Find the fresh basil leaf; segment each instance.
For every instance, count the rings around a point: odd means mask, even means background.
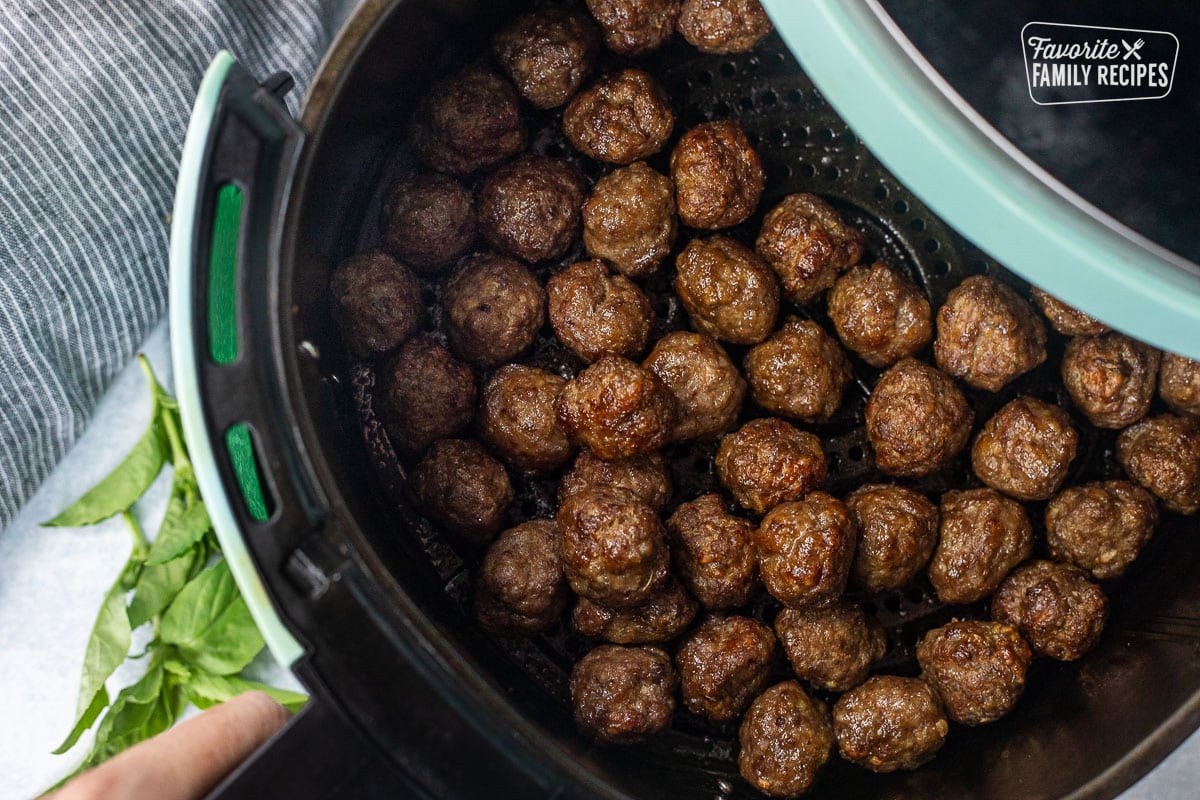
[[[130,557],[119,576],[117,580],[117,584],[123,592],[128,592],[134,589],[140,577],[142,569],[144,565],[144,559],[135,554]]]
[[[186,704],[186,697],[179,685],[164,679],[161,668],[155,676],[148,672],[142,680],[120,693],[102,722],[91,751],[81,767],[86,769],[103,762],[134,745],[167,730],[176,720]],[[150,692],[145,682],[157,679],[158,690]]]
[[[164,663],[164,670],[185,682],[191,677],[192,671],[184,662],[169,657]]]
[[[164,451],[161,435],[156,418],[152,420],[146,431],[126,457],[112,472],[56,517],[42,524],[49,527],[73,527],[94,524],[131,507],[151,485],[163,467]]]
[[[244,600],[239,593],[227,563],[223,559],[202,572],[186,585],[163,614],[158,633],[163,642],[175,645],[188,662],[214,674],[227,675],[240,672],[264,646],[264,641],[251,616]]]
[[[108,705],[110,701],[108,694],[103,684],[95,694],[90,705],[79,717],[74,726],[64,741],[55,749],[51,752],[55,755],[61,755],[71,749],[77,742],[82,733],[90,728]]]
[[[76,740],[79,734],[74,730],[83,724],[78,733],[90,727],[97,717],[95,707],[99,694],[105,693],[104,707],[107,703],[107,695],[103,685],[127,656],[131,643],[131,630],[125,607],[125,592],[119,580],[108,591],[95,621],[86,647],[77,706],[77,721],[72,730]]]
[[[195,563],[198,559],[198,553],[194,550],[185,553],[181,556],[165,563],[143,568],[137,582],[128,610],[129,623],[134,629],[160,614],[172,601],[189,580]]]
[[[165,521],[150,550],[146,563],[151,566],[168,562],[186,552],[202,539],[212,525],[203,501],[196,499],[186,510],[182,510],[177,517]]]
[[[226,676],[216,675],[200,670],[195,670],[186,684],[185,688],[192,703],[202,710],[223,702],[247,691],[260,691],[266,693],[294,714],[308,702],[308,696],[302,693],[281,689],[237,676]]]

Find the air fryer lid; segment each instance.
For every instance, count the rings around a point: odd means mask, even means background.
[[[253,311],[240,318],[253,364],[252,399],[259,404],[257,439],[267,480],[285,510],[259,523],[237,508],[249,550],[278,609],[307,652],[297,671],[314,692],[314,707],[274,748],[287,759],[266,757],[230,782],[222,797],[251,796],[256,787],[294,788],[299,796],[336,796],[379,756],[409,787],[442,796],[758,797],[735,773],[736,731],[684,717],[674,730],[637,748],[598,748],[575,734],[564,698],[564,676],[583,645],[564,635],[524,643],[492,640],[477,629],[468,614],[470,573],[479,556],[440,536],[409,508],[399,486],[402,476],[370,411],[371,372],[347,361],[326,314],[323,285],[332,266],[373,241],[375,212],[386,179],[404,169],[403,123],[425,85],[480,48],[505,8],[474,1],[364,3],[313,85],[301,124],[308,141],[281,195],[265,268],[245,275]],[[819,798],[1112,797],[1176,744],[1200,715],[1200,665],[1192,655],[1200,587],[1186,575],[1200,541],[1170,515],[1135,569],[1114,591],[1115,616],[1100,647],[1077,665],[1039,663],[1014,714],[980,729],[956,728],[938,759],[918,772],[881,777],[833,759],[811,796]],[[703,57],[676,41],[650,60],[677,104],[678,133],[705,119],[739,116],[760,151],[769,177],[763,210],[791,191],[812,191],[829,197],[868,234],[872,254],[904,267],[938,302],[965,274],[1002,270],[947,227],[884,171],[827,106],[776,37],[750,55],[731,58]],[[874,476],[857,418],[877,373],[860,364],[842,413],[819,433],[828,443],[834,492]],[[918,632],[945,619],[926,592],[870,598],[887,624],[899,672],[913,669],[904,656]],[[709,454],[699,449],[675,475],[682,495],[712,485]],[[1111,436],[1095,434],[1078,466],[1089,477],[1112,473]],[[553,114],[536,117],[535,150],[571,158]],[[1045,367],[979,408],[982,415],[1020,390],[1058,401]],[[534,357],[551,366],[572,366],[544,333]],[[686,323],[666,295],[666,276],[661,277],[660,327]],[[546,513],[546,489],[532,482],[521,487],[525,508]],[[215,436],[228,421],[209,397],[208,428]],[[732,232],[743,241],[754,234],[760,215]],[[951,472],[937,491],[969,480],[965,471]],[[285,512],[290,502],[303,505],[303,514]],[[377,782],[358,781],[362,797]]]

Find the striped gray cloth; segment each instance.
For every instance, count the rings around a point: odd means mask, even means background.
[[[204,69],[218,50],[227,48],[260,77],[281,68],[290,71],[303,89],[328,41],[323,0],[0,0],[0,529],[5,525],[83,430],[97,400],[165,312],[169,218],[180,151],[195,92]]]

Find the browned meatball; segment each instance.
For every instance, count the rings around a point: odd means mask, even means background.
[[[905,357],[914,355],[924,348],[932,338],[931,309],[926,296],[900,272],[881,262],[877,262],[869,267],[862,265],[854,267],[838,279],[828,297],[828,312],[843,343],[869,364],[876,367],[888,366]]]
[[[882,658],[886,651],[886,639],[883,630],[873,618],[869,618],[858,605],[840,604],[825,609],[784,609],[775,618],[775,629],[795,673],[818,689],[841,692],[851,689],[864,681],[872,664]]]
[[[602,77],[575,97],[563,111],[563,130],[566,138],[576,150],[599,161],[623,165],[644,159],[660,151],[672,133],[675,120],[667,94],[648,73],[637,69],[627,69]]]
[[[626,56],[642,55],[658,48],[672,35],[679,13],[679,0],[586,0],[588,8],[603,30],[605,45],[615,53]]]
[[[558,424],[553,405],[567,382],[556,374],[523,365],[511,364],[501,368],[494,373],[485,386],[477,417],[477,427],[481,439],[512,468],[525,473],[544,473],[556,469],[569,459],[574,449]]]
[[[979,725],[999,719],[1013,708],[1024,689],[1026,674],[1033,654],[1013,626],[996,622],[965,620],[952,622],[926,634],[917,649],[917,658],[922,670],[922,677],[939,693],[950,720],[967,725]]]
[[[770,629],[752,619],[741,616],[711,615],[684,640],[677,653],[676,661],[684,704],[691,712],[719,721],[735,720],[761,691],[769,679],[776,648],[775,636]]]
[[[1067,336],[1091,336],[1106,333],[1110,330],[1108,326],[1070,306],[1036,287],[1031,287],[1031,295],[1034,303],[1047,319],[1055,330]]]
[[[1046,534],[1051,555],[1056,559],[1070,562],[1088,571],[1098,580],[1119,577],[1136,558],[1151,536],[1158,520],[1158,508],[1153,496],[1143,488],[1127,481],[1111,480],[1091,483],[1065,489],[1049,501],[1045,513]]]
[[[418,454],[437,439],[451,437],[465,430],[473,418],[477,393],[474,377],[469,367],[455,359],[445,347],[428,337],[411,338],[397,353],[384,362],[378,372],[376,398],[391,444],[402,454]]]
[[[476,256],[467,261],[447,284],[442,299],[446,317],[447,336],[452,349],[466,360],[485,366],[492,366],[513,359],[531,345],[545,320],[546,294],[536,277],[523,264],[512,258],[488,254]]]
[[[717,235],[704,240],[693,239],[676,259],[677,274],[674,284],[676,292],[696,329],[715,338],[735,344],[755,344],[764,340],[774,328],[779,309],[779,288],[774,276],[765,263],[750,249],[728,237]]]
[[[942,469],[962,451],[970,436],[974,413],[952,379],[936,369],[914,359],[905,358],[882,375],[869,397],[865,410],[866,431],[879,469],[888,474],[907,477],[925,476]]]
[[[504,467],[486,453],[482,446],[472,440],[443,439],[434,442],[412,473],[410,479],[410,488],[422,513],[441,527],[475,542],[487,541],[500,531],[515,496],[514,491]]]
[[[877,591],[901,588],[911,582],[930,559],[936,546],[938,537],[939,515],[937,507],[924,496],[907,488],[891,484],[868,484],[857,489],[846,498],[845,502],[858,529],[859,535],[851,576],[852,582],[864,590]]]
[[[434,170],[462,176],[497,164],[525,148],[526,132],[520,116],[519,98],[511,84],[495,72],[478,66],[471,66],[456,74],[434,83],[419,104],[409,123],[409,136],[417,155]]]
[[[636,455],[616,460],[603,460],[585,449],[577,457],[572,467],[563,477],[560,483],[558,494],[560,504],[565,502],[571,495],[589,486],[615,486],[632,492],[655,511],[661,511],[671,499],[672,485],[663,456],[657,452]]]
[[[744,53],[749,51],[772,31],[772,23],[758,0],[684,0],[677,25],[679,31],[686,40],[702,52],[712,54]]]
[[[485,239],[496,249],[531,262],[557,259],[566,254],[578,237],[581,229],[581,209],[586,193],[586,181],[574,166],[565,161],[529,153],[502,166],[489,175],[480,188],[478,198],[479,229]]]
[[[1165,403],[1178,413],[1200,416],[1200,362],[1186,357],[1170,353],[1163,353],[1159,377],[1159,394]]]
[[[1200,426],[1191,418],[1165,414],[1144,420],[1124,430],[1117,439],[1117,459],[1131,478],[1158,496],[1169,510],[1190,515],[1200,509]]]
[[[496,33],[492,41],[492,48],[500,64],[512,80],[521,96],[535,108],[546,109],[561,106],[578,90],[588,73],[592,70],[599,44],[598,31],[586,15],[553,6],[541,6],[537,10],[520,14]]]
[[[992,615],[995,620],[1015,627],[1037,654],[1064,661],[1076,660],[1096,645],[1103,629],[1107,612],[1107,602],[1100,587],[1088,579],[1085,572],[1077,567],[1046,560],[1034,560],[1014,571],[1001,585],[992,601]]]
[[[1010,401],[986,422],[976,439],[971,452],[974,472],[983,482],[996,489],[1022,500],[1041,500],[1049,498],[1060,487],[1077,452],[1079,438],[1066,411],[1061,408],[1025,395]]]
[[[708,335],[675,330],[657,342],[642,365],[661,379],[675,397],[680,414],[672,437],[677,441],[711,439],[733,426],[741,410],[747,385],[723,348]]]
[[[489,548],[480,569],[475,598],[476,618],[484,629],[496,635],[531,635],[551,628],[557,623],[566,603],[568,592],[559,554],[559,532],[554,520],[539,519],[529,521],[503,532]]]
[[[670,173],[676,187],[676,202],[680,221],[693,228],[714,229],[728,228],[749,219],[757,207],[765,184],[765,176],[759,156],[749,143],[740,123],[730,120],[703,123],[689,130],[680,138],[671,154]]]
[[[853,560],[857,534],[853,521],[844,503],[820,491],[811,493],[801,501],[781,504],[766,515],[755,533],[753,540],[760,559],[760,572],[767,591],[788,608],[798,608],[827,606],[835,602],[844,592]]]
[[[604,355],[635,357],[644,351],[649,336],[653,313],[651,303],[643,291],[623,275],[610,275],[605,263],[598,259],[576,263],[553,275],[547,284],[550,320],[558,340],[589,364]]]
[[[707,494],[680,505],[666,522],[676,570],[680,578],[705,608],[718,609],[742,606],[749,601],[757,573],[757,560],[752,541],[754,525],[729,513],[722,498],[716,494]]]
[[[389,191],[382,208],[380,223],[384,248],[423,274],[434,274],[467,252],[476,239],[477,218],[473,199],[469,191],[453,178],[438,174],[425,174],[399,181]]]
[[[677,227],[673,184],[669,179],[639,160],[627,167],[619,168],[597,181],[582,210],[584,243],[590,256],[606,259],[618,272],[632,278],[643,278],[655,272],[669,253],[676,239]]]
[[[834,742],[834,736],[825,705],[809,697],[796,681],[785,681],[768,689],[752,702],[739,729],[739,770],[743,778],[766,796],[781,798],[795,798],[807,791],[813,782],[819,769],[829,760]]]
[[[356,358],[371,359],[393,350],[419,329],[424,317],[419,285],[415,276],[406,265],[378,250],[347,259],[335,269],[330,278],[330,291],[332,314],[347,348]]]
[[[877,773],[916,769],[933,758],[942,746],[949,731],[949,726],[936,693],[924,680],[882,674],[872,678],[838,699],[833,708],[834,730],[842,756],[851,762]]]
[[[1046,360],[1046,333],[1044,324],[1025,300],[1007,286],[987,276],[976,275],[967,278],[950,293],[937,315],[937,337],[933,346],[937,364],[942,370],[974,387],[994,392]]]
[[[782,502],[799,499],[811,490],[822,485],[827,475],[827,466],[820,440],[811,433],[801,431],[781,420],[773,418],[760,418],[749,421],[737,431],[722,438],[715,460],[718,479],[742,506],[759,515]]]
[[[664,730],[669,726],[675,710],[675,690],[679,682],[667,653],[656,647],[626,647],[605,645],[593,649],[576,664],[570,677],[570,691],[576,724],[583,733],[600,741],[612,744],[628,744]]]
[[[865,239],[859,231],[845,223],[840,214],[821,198],[806,192],[787,196],[766,215],[756,242],[756,250],[770,265],[779,277],[786,297],[798,305],[807,304],[833,285],[843,270],[858,263],[865,245]]]
[[[940,539],[929,568],[929,578],[940,600],[945,603],[972,603],[993,592],[1010,570],[1030,556],[1033,540],[1031,523],[1021,505],[991,489],[975,489],[944,493],[941,503]]]
[[[1118,333],[1112,332],[1101,336],[1074,338],[1067,344],[1061,364],[1061,372],[1064,385],[1077,407],[1098,427],[1120,429],[1142,419],[1148,411],[1154,395],[1160,359],[1160,351]]]
[[[770,412],[808,422],[827,422],[840,406],[844,389],[852,377],[851,364],[839,344],[814,322],[792,317],[771,337],[749,351],[744,360],[745,373],[755,402]]]
[[[698,610],[698,604],[675,579],[670,579],[639,605],[625,609],[608,608],[583,597],[579,599],[572,613],[572,625],[581,635],[618,644],[639,644],[671,640],[681,634],[693,620]]]
[[[557,520],[562,537],[561,552],[567,579],[575,592],[600,604],[615,608],[631,608],[644,603],[667,578],[669,554],[662,525],[654,510],[631,492],[614,486],[590,486],[571,495],[558,507]]]
[[[601,459],[612,460],[657,450],[668,442],[677,420],[677,411],[673,397],[665,385],[651,372],[628,360],[613,356],[605,356],[581,372],[569,383],[556,402],[556,413],[560,424],[574,443],[585,445]]]

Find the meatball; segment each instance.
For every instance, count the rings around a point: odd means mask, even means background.
[[[941,602],[953,604],[971,603],[981,599],[994,591],[1010,570],[1030,556],[1033,542],[1032,526],[1022,506],[1018,503],[989,488],[946,492],[941,501],[940,537],[929,568],[929,578]]]
[[[606,461],[658,450],[668,442],[677,420],[677,410],[671,392],[653,373],[628,360],[613,356],[605,356],[578,374],[561,393],[555,405],[558,421],[573,442],[587,446],[596,455]]]
[[[1153,496],[1144,489],[1127,481],[1112,480],[1091,483],[1065,489],[1050,501],[1045,510],[1046,536],[1051,555],[1056,559],[1070,562],[1088,571],[1097,579],[1115,578],[1123,574],[1149,540],[1158,521],[1158,508]]]
[[[479,189],[478,202],[479,228],[485,239],[496,249],[530,262],[558,259],[567,253],[579,236],[581,225],[581,209],[586,193],[586,181],[574,166],[563,160],[532,154],[522,156],[500,167],[487,177]]]
[[[912,490],[894,484],[868,484],[856,489],[844,501],[860,533],[850,578],[857,587],[870,591],[898,589],[910,583],[931,558],[938,540],[939,513],[937,507],[924,496]]]
[[[1200,507],[1200,426],[1191,418],[1166,414],[1146,419],[1124,430],[1117,439],[1117,458],[1129,476],[1160,498],[1169,510],[1188,515],[1195,514]]]
[[[842,603],[825,609],[784,609],[775,618],[775,629],[796,675],[819,689],[843,692],[861,684],[866,678],[871,665],[883,657],[887,648],[885,633],[874,619],[867,616],[859,606]]]
[[[803,501],[780,504],[765,516],[752,538],[760,560],[760,574],[769,593],[788,608],[822,607],[834,603],[844,592],[853,560],[857,534],[850,514],[842,502],[823,492],[811,492]]]
[[[1100,336],[1074,338],[1067,344],[1061,364],[1061,372],[1064,385],[1077,407],[1098,427],[1116,429],[1123,428],[1143,418],[1148,411],[1154,395],[1160,359],[1160,351],[1113,331]]]
[[[915,355],[927,345],[932,337],[931,311],[929,302],[923,293],[900,272],[881,262],[877,262],[869,267],[862,265],[854,267],[836,281],[828,297],[828,313],[843,343],[869,364],[876,367],[888,366],[905,357]]]
[[[330,278],[330,293],[333,317],[347,348],[355,358],[373,359],[395,349],[419,329],[424,317],[419,285],[413,272],[404,264],[382,252],[374,251],[347,259],[335,269]]]
[[[792,317],[772,336],[749,351],[744,360],[745,373],[755,402],[770,412],[808,422],[827,422],[839,408],[845,388],[852,377],[851,364],[839,344],[814,322]]]
[[[1106,325],[1076,309],[1036,287],[1031,287],[1031,294],[1034,304],[1038,307],[1054,329],[1067,336],[1092,336],[1106,333],[1111,329]]]
[[[916,769],[933,758],[942,746],[949,731],[949,726],[936,693],[925,681],[915,678],[881,675],[872,678],[838,699],[833,708],[834,729],[841,755],[851,762],[877,773]]]
[[[474,415],[477,393],[474,377],[469,367],[455,359],[445,347],[428,337],[412,338],[396,353],[383,363],[378,375],[378,387],[375,395],[390,442],[401,454],[418,455],[435,440],[454,436],[467,428]]]
[[[771,797],[794,798],[806,792],[813,782],[819,769],[829,760],[835,740],[825,704],[809,697],[796,681],[785,681],[768,689],[753,701],[740,726],[738,765],[742,777],[758,790]]]
[[[949,464],[965,447],[971,432],[973,412],[953,380],[937,369],[911,358],[905,358],[883,374],[872,391],[865,408],[866,433],[874,451],[876,466],[885,473],[906,477],[920,477],[934,473]]]
[[[498,61],[512,80],[521,96],[535,108],[548,109],[563,105],[579,88],[593,67],[599,44],[598,32],[590,19],[583,14],[552,6],[543,6],[534,11],[523,13],[499,30],[492,39],[492,48]]]
[[[649,336],[653,315],[651,303],[643,291],[623,275],[611,275],[603,261],[595,259],[576,263],[553,275],[547,284],[550,320],[558,340],[585,361],[591,363],[605,355],[635,357],[644,351]]]
[[[841,271],[858,263],[865,245],[865,239],[859,231],[845,223],[840,214],[821,198],[806,192],[787,196],[766,215],[756,242],[756,249],[778,275],[786,298],[799,305],[807,304],[833,285]]]
[[[679,441],[712,439],[732,427],[741,410],[747,385],[725,351],[717,342],[707,335],[675,330],[658,341],[643,364],[665,384],[675,398],[679,413],[672,439]]]
[[[469,191],[453,178],[438,174],[425,174],[399,181],[391,187],[383,204],[380,221],[383,248],[423,274],[434,274],[466,253],[474,242],[477,231],[477,218],[473,199]]]
[[[559,486],[558,495],[560,504],[579,491],[589,486],[613,486],[630,491],[657,512],[665,508],[672,495],[672,486],[665,461],[660,453],[646,453],[616,460],[606,461],[585,450],[578,455],[572,467],[563,477]]]
[[[547,371],[512,363],[497,370],[485,385],[477,416],[477,427],[480,438],[511,467],[523,473],[545,473],[556,469],[569,459],[574,449],[557,421],[553,405],[566,384],[566,379]]]
[[[1096,645],[1104,626],[1107,607],[1105,596],[1099,586],[1088,579],[1085,572],[1077,567],[1046,560],[1034,560],[1014,571],[1001,585],[992,601],[992,618],[1016,628],[1036,654],[1064,661],[1076,660]]]
[[[975,275],[966,279],[950,293],[937,315],[937,336],[934,345],[935,360],[942,370],[976,388],[995,392],[1020,375],[1034,368],[1046,359],[1046,333],[1044,324],[1029,305],[1009,287],[987,276]]]
[[[1200,416],[1200,362],[1173,353],[1164,353],[1162,357],[1159,378],[1159,394],[1165,403],[1178,413]]]
[[[561,553],[568,582],[576,593],[603,605],[614,608],[632,608],[644,603],[667,578],[669,555],[663,527],[655,511],[632,492],[614,486],[590,486],[571,495],[558,507],[557,520],[561,534]]]
[[[409,122],[409,137],[416,153],[423,162],[435,170],[461,176],[496,165],[522,150],[526,143],[526,132],[520,116],[519,97],[511,84],[494,72],[479,66],[471,66],[456,74],[434,83],[422,99]]]
[[[730,120],[703,123],[686,132],[679,140],[671,154],[670,173],[676,187],[676,202],[680,221],[693,228],[718,229],[731,227],[747,220],[757,208],[765,183],[765,176],[759,156],[750,145],[740,123]]]
[[[784,421],[773,418],[760,418],[749,421],[737,431],[722,438],[715,460],[716,473],[721,483],[734,497],[741,506],[757,514],[762,514],[780,503],[799,499],[812,489],[821,486],[827,477],[827,466],[820,440],[811,433],[801,431]]]
[[[974,443],[971,454],[974,472],[984,483],[1013,497],[1024,500],[1045,500],[1056,492],[1066,477],[1069,466],[1076,454],[1080,436],[1072,426],[1069,414],[1059,407],[1028,396],[1011,400],[986,422]]]
[[[677,235],[677,220],[675,210],[674,187],[670,179],[654,170],[644,162],[638,161],[626,167],[619,168],[597,181],[582,210],[584,243],[590,256],[605,259],[619,272],[631,278],[644,278],[657,270],[671,250]]]
[[[675,657],[684,704],[691,712],[719,721],[729,721],[739,717],[755,696],[761,692],[770,677],[776,649],[775,637],[769,628],[747,617],[711,615],[684,640]]]
[[[967,725],[979,725],[999,719],[1011,710],[1021,695],[1032,654],[1028,646],[1012,626],[996,622],[965,620],[955,621],[927,633],[917,648],[917,658],[922,670],[922,677],[939,693],[949,719]]]
[[[766,264],[750,249],[730,238],[718,235],[705,240],[693,239],[677,258],[674,287],[695,328],[715,338],[735,344],[749,345],[764,341],[774,328],[779,309],[779,288],[774,276]]]
[[[597,604],[585,597],[580,597],[572,613],[572,625],[581,635],[618,644],[639,644],[671,640],[681,634],[697,615],[698,604],[676,580],[670,579],[639,605],[628,609],[614,609]]]
[[[496,635],[531,635],[551,628],[557,623],[566,603],[568,592],[559,554],[559,531],[553,520],[540,519],[529,521],[503,532],[489,548],[480,568],[475,597],[476,618],[484,629]]]
[[[673,131],[675,120],[667,94],[648,73],[637,69],[626,69],[617,73],[604,76],[576,96],[563,111],[563,130],[566,138],[576,150],[598,161],[623,165],[644,159],[660,151]]]
[[[591,650],[575,666],[570,677],[570,692],[576,725],[586,735],[608,744],[628,744],[664,730],[669,726],[675,710],[675,690],[679,682],[667,653],[656,647],[628,647],[605,645]]]
[[[635,56],[642,55],[658,48],[672,35],[679,13],[679,0],[586,0],[588,8],[602,29],[605,43],[610,50],[622,56]]]
[[[666,523],[677,575],[706,609],[719,609],[743,606],[749,601],[757,573],[757,560],[752,541],[754,526],[745,520],[730,514],[720,496],[710,493],[678,506]]]
[[[512,258],[494,255],[478,255],[467,261],[447,284],[442,299],[445,315],[448,341],[455,352],[468,361],[485,366],[493,366],[513,359],[532,344],[545,319],[546,294],[536,277],[524,265]]]
[[[475,542],[487,541],[500,531],[515,495],[507,473],[501,464],[486,453],[482,446],[471,440],[442,439],[434,442],[410,476],[410,487],[420,511],[439,526]]]
[[[772,31],[772,24],[758,0],[684,0],[677,25],[679,31],[684,39],[704,53],[713,54],[747,53]]]

